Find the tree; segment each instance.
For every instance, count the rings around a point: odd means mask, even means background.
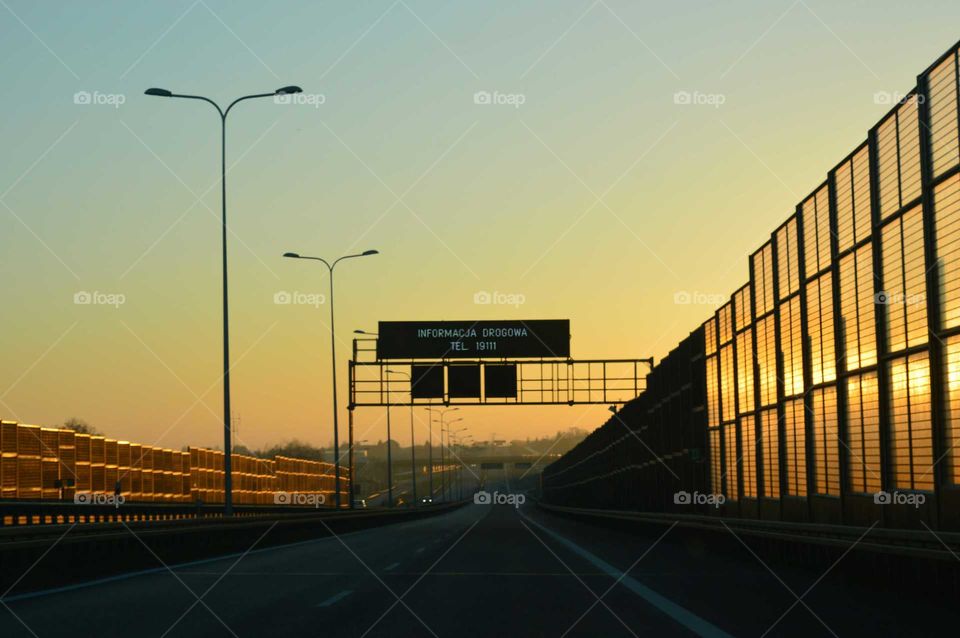
[[[323,461],[323,449],[295,439],[281,445],[275,445],[269,448],[258,451],[256,455],[262,458],[272,458],[277,455],[310,460]]]
[[[244,445],[240,444],[234,444],[232,448],[232,453],[241,455],[252,456],[256,456],[256,453],[252,451]]]
[[[100,431],[95,428],[82,419],[75,417],[70,417],[60,426],[64,429],[72,430],[77,433],[91,435],[100,435]]]

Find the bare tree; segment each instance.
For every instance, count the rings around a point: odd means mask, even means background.
[[[96,435],[100,435],[99,430],[92,426],[82,419],[75,417],[70,417],[60,426],[64,429],[69,429],[81,434]]]

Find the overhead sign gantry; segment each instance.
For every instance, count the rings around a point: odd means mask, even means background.
[[[361,406],[460,405],[567,405],[625,403],[644,391],[646,375],[653,366],[653,359],[596,359],[576,360],[570,357],[570,320],[517,320],[479,321],[380,321],[376,339],[354,339],[354,353],[349,365],[350,410]]]

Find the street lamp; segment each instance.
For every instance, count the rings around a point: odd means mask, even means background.
[[[336,495],[335,502],[337,508],[341,507],[339,437],[337,399],[336,352],[335,347],[336,343],[334,325],[334,269],[339,262],[348,259],[380,254],[377,250],[367,250],[361,253],[346,255],[339,258],[330,263],[323,258],[311,256],[303,256],[297,253],[289,252],[282,254],[286,258],[311,260],[318,261],[324,264],[328,270],[329,275],[330,305],[331,360],[332,370],[334,446],[335,476]],[[349,453],[350,473],[349,507],[353,508],[353,491],[354,481],[352,427],[349,434]]]
[[[432,502],[433,492],[433,473],[432,450],[432,430],[433,416],[431,408],[424,408],[430,413],[428,417],[428,451],[427,449],[428,457],[428,495]]]
[[[446,476],[446,469],[445,462],[443,459],[444,443],[443,432],[444,434],[443,427],[441,427],[441,453],[442,457],[441,464],[444,469],[442,476],[441,490],[444,500],[447,500],[447,495],[452,489],[451,483],[452,477]],[[454,423],[463,421],[463,418],[456,418],[446,424],[446,437],[447,447],[450,447],[450,437],[451,433],[455,433],[461,430],[450,431],[450,426]]]
[[[417,506],[417,488],[416,483],[417,479],[415,447],[414,418],[414,407],[411,396],[410,411],[411,452],[412,497],[414,506]],[[387,369],[388,380],[390,374],[401,375],[412,382],[410,374],[404,372]],[[388,440],[389,438],[389,404],[388,406]],[[388,465],[390,456],[388,451]],[[356,331],[364,334],[368,334],[361,331]],[[389,388],[388,390],[388,398],[389,396]]]
[[[463,490],[464,474],[463,470],[465,469],[466,465],[462,458],[464,451],[464,443],[474,440],[472,434],[468,434],[460,439],[458,439],[459,443],[460,458],[461,462],[459,476],[459,490],[460,488],[459,496],[460,500],[463,500]]]
[[[440,414],[441,436],[440,447],[441,445],[441,468],[443,468],[441,474],[441,496],[444,495],[445,468],[444,467],[444,447],[443,449],[444,415],[448,412],[457,411],[460,409],[456,407],[441,410],[433,408],[425,408],[431,412],[437,412]],[[431,420],[430,445],[431,459],[432,462],[432,417]],[[432,497],[432,471],[433,467],[431,461],[431,472],[430,481],[431,499]]]
[[[392,456],[391,433],[390,406],[390,400],[389,377],[387,377],[386,388],[387,403],[386,408],[387,438],[387,460],[388,506],[392,508],[394,504],[393,491]],[[355,329],[353,333],[357,334],[377,337],[378,333],[368,332],[361,329]]]
[[[192,99],[204,101],[210,104],[217,110],[221,120],[221,193],[222,213],[221,217],[222,261],[222,304],[223,326],[224,441],[224,516],[231,516],[233,511],[232,492],[230,380],[228,297],[227,237],[226,204],[226,123],[229,112],[239,102],[251,99],[301,93],[301,87],[291,85],[280,88],[271,93],[253,94],[234,99],[224,110],[214,101],[206,97],[194,95],[176,94],[168,90],[159,88],[150,88],[145,91],[145,95],[158,97]]]
[[[456,454],[458,463],[456,474],[457,484],[458,499],[462,499],[462,472],[464,464],[462,457],[462,441],[473,435],[460,436],[469,429],[464,427],[453,430],[449,429],[449,425],[457,421],[461,421],[464,419],[456,419],[448,425],[447,434],[448,432],[448,444],[452,441],[451,445],[455,447],[451,454]],[[459,454],[454,450],[459,445]]]

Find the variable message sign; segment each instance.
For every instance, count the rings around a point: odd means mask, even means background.
[[[444,368],[440,365],[416,365],[411,367],[411,395],[413,399],[426,399],[443,398],[444,394]]]
[[[377,356],[378,360],[391,359],[511,358],[568,358],[570,354],[570,329],[569,320],[502,320],[498,321],[465,321],[379,322],[377,345]]]

